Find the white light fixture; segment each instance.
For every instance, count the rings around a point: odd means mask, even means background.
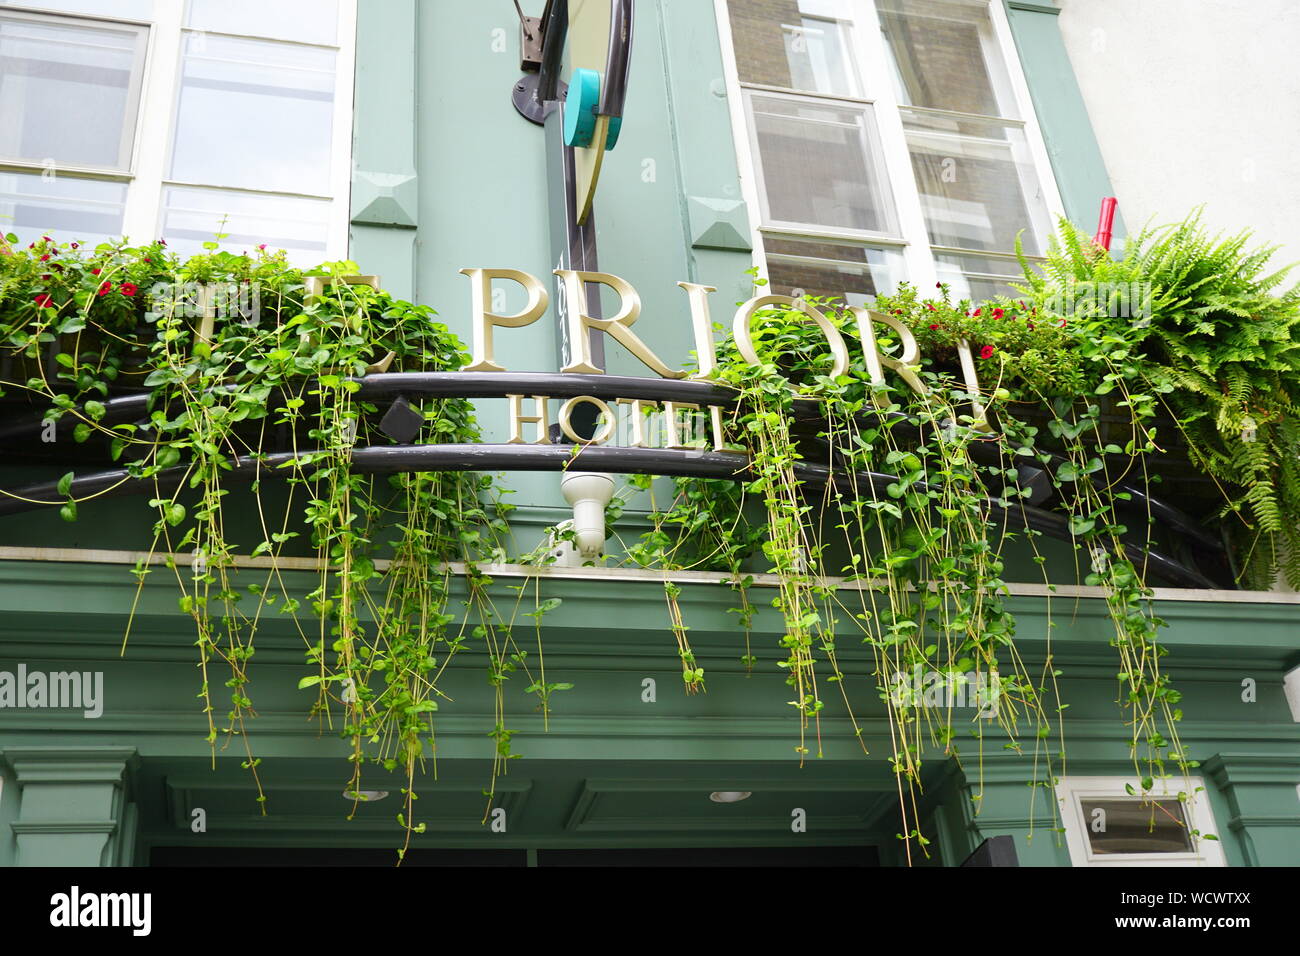
[[[388,791],[378,790],[346,790],[342,792],[343,798],[350,801],[369,802],[375,802],[386,798],[390,795]]]
[[[557,553],[559,566],[581,566],[582,562],[598,560],[603,553],[605,542],[605,509],[612,499],[614,488],[613,478],[606,474],[585,472],[568,472],[561,479],[561,490],[566,500],[575,510],[571,525],[574,534],[572,546]]]
[[[736,803],[749,798],[753,792],[743,791],[716,791],[709,794],[709,799],[716,803]]]

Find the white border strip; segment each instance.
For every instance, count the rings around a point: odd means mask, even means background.
[[[697,584],[715,585],[727,580],[724,572],[688,571],[661,572],[652,570],[598,567],[568,568],[507,564],[479,564],[480,570],[492,576],[503,577],[572,580]],[[184,567],[191,561],[193,555],[156,552],[0,546],[0,561],[21,561],[87,564],[165,566],[170,560]],[[1226,603],[1300,606],[1300,593],[1169,588],[1152,588],[1154,600],[1195,603]],[[1104,599],[1107,595],[1102,587],[1064,584],[1052,587],[1042,583],[1007,583],[1008,592],[1014,596]],[[235,556],[235,567],[308,571],[322,571],[327,565],[317,558],[304,557]],[[872,582],[859,580],[847,581],[839,577],[820,578],[821,585],[856,590],[868,588]],[[756,587],[780,587],[781,581],[777,575],[757,573],[749,575]],[[467,571],[463,562],[451,562],[446,566],[452,574],[462,575]],[[374,561],[377,570],[386,570],[392,562],[382,559]]]

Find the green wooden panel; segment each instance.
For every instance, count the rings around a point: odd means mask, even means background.
[[[1061,34],[1055,3],[1049,2],[1020,2],[1005,0],[1012,31],[1067,216],[1071,221],[1091,231],[1095,227],[1102,198],[1114,194],[1099,146]],[[1124,235],[1122,212],[1116,216],[1114,233],[1117,238]]]

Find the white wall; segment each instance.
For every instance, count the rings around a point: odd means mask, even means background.
[[[1300,260],[1300,0],[1059,0],[1061,29],[1127,227],[1132,233],[1154,215],[1158,224],[1179,219],[1195,205],[1206,204],[1206,221],[1217,230],[1253,229],[1259,242],[1283,245],[1272,262],[1278,266]],[[1290,281],[1300,282],[1300,267]]]

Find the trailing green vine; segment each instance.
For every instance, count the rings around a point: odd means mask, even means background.
[[[709,665],[692,646],[677,574],[707,570],[732,592],[743,668],[755,670],[756,579],[769,574],[799,761],[824,753],[823,716],[841,709],[865,752],[859,688],[881,702],[909,862],[929,854],[922,826],[923,760],[937,751],[979,779],[992,732],[1031,762],[1031,782],[1047,787],[1064,768],[1064,712],[1049,625],[1041,660],[1021,657],[1007,579],[1009,562],[1036,562],[1050,593],[1060,576],[1041,547],[1045,526],[1069,538],[1080,582],[1102,588],[1118,658],[1117,691],[1142,789],[1194,767],[1179,739],[1180,697],[1164,669],[1163,622],[1153,608],[1154,554],[1171,546],[1155,514],[1161,477],[1199,476],[1190,521],[1225,536],[1239,582],[1264,587],[1280,572],[1300,585],[1300,448],[1294,415],[1300,366],[1300,297],[1264,271],[1268,251],[1246,252],[1244,237],[1209,239],[1196,220],[1138,235],[1116,261],[1064,223],[1041,272],[1027,264],[1022,298],[956,302],[944,284],[929,298],[905,284],[872,305],[891,322],[874,327],[886,378],[858,335],[863,314],[824,297],[758,311],[747,356],[730,336],[718,344],[715,383],[735,396],[723,430],[744,480],[633,476],[608,513],[611,524],[635,493],[650,498],[650,530],[626,546],[624,561],[659,572],[685,694],[704,693]],[[574,686],[547,673],[541,622],[560,602],[543,594],[540,574],[519,585],[513,609],[499,611],[491,566],[509,561],[510,504],[495,478],[466,472],[364,473],[353,466],[353,449],[392,441],[379,426],[386,413],[413,417],[414,443],[475,443],[481,439],[470,401],[445,397],[394,410],[360,398],[358,380],[377,371],[453,371],[469,361],[460,342],[427,307],[400,301],[356,278],[355,262],[302,272],[266,249],[238,256],[216,250],[182,261],[161,244],[81,246],[45,238],[24,249],[0,248],[0,386],[10,411],[39,414],[43,434],[70,436],[81,459],[116,461],[123,481],[144,482],[154,516],[150,557],[137,564],[138,601],[150,576],[164,568],[194,629],[201,708],[212,752],[236,742],[263,808],[267,802],[253,740],[259,695],[252,661],[268,627],[301,635],[307,667],[300,684],[322,729],[350,743],[349,793],[360,803],[372,768],[398,775],[405,854],[419,823],[417,781],[437,758],[435,714],[454,701],[442,686],[453,661],[481,659],[493,694],[486,821],[515,752],[506,689],[520,675],[547,728],[556,697]],[[56,484],[63,518],[112,488],[80,491],[76,469]],[[817,310],[847,346],[842,367],[809,310]],[[537,567],[552,562],[562,529],[519,562]],[[844,642],[865,647],[871,674],[841,662]],[[908,337],[920,348],[900,370]],[[144,397],[124,416],[118,398]]]

